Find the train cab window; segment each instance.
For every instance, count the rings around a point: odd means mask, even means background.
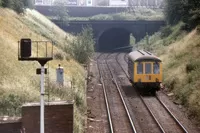
[[[152,66],[151,63],[145,63],[145,74],[151,74],[152,72],[151,73],[152,68],[151,70]]]
[[[138,63],[137,66],[137,74],[143,74],[143,63]]]
[[[159,63],[154,63],[153,66],[153,70],[154,74],[159,74],[160,72],[160,68]]]

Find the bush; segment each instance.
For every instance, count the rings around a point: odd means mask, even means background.
[[[94,52],[94,45],[95,41],[94,43],[92,28],[90,27],[86,27],[88,28],[83,28],[82,32],[79,34],[77,36],[73,41],[69,42],[69,46],[68,44],[65,49],[66,53],[68,53],[76,60],[80,63],[83,64],[88,62],[90,57],[91,57]]]
[[[166,87],[170,90],[169,91],[174,89],[176,84],[180,81],[179,80],[177,77],[171,77],[171,78],[165,81],[165,83]]]
[[[54,55],[54,59],[59,60],[64,60],[65,58],[65,53],[61,52],[56,52]]]
[[[89,20],[113,20],[113,17],[111,15],[105,14],[98,14],[100,15],[96,15],[89,18]]]
[[[12,0],[2,0],[2,7],[13,8],[13,4],[14,4]]]
[[[61,0],[58,0],[54,1],[54,3],[55,7],[51,10],[53,12],[57,19],[58,20],[65,23],[66,24],[68,24],[69,19],[67,18],[69,18],[68,11],[65,5],[66,3],[64,2],[67,2],[62,0],[60,1]]]
[[[17,0],[19,1],[15,0],[14,3],[13,10],[14,10],[18,13],[23,13],[24,9],[24,5],[22,0]]]
[[[162,28],[161,31],[161,38],[164,38],[169,36],[172,32],[171,26],[168,25],[168,26]]]
[[[187,65],[186,63],[186,72],[189,73],[192,71],[193,71],[199,68],[200,66],[200,61],[195,60],[191,59],[191,63],[190,61]]]
[[[33,0],[0,0],[0,4],[1,6],[6,8],[10,8],[14,10],[18,13],[23,13],[24,11],[24,6],[31,8],[33,8]]]

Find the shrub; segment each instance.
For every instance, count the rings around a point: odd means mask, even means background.
[[[13,4],[14,4],[12,0],[2,0],[2,7],[13,8]]]
[[[22,13],[24,10],[24,4],[22,0],[15,0],[14,3],[13,10],[14,10],[18,13]]]
[[[191,59],[191,63],[190,61],[187,65],[186,63],[186,72],[189,73],[194,70],[195,70],[200,67],[200,61],[199,60],[195,60]]]
[[[174,89],[176,84],[180,81],[179,80],[177,77],[173,77],[165,81],[165,83],[166,87],[170,90],[169,91]]]
[[[172,32],[171,26],[168,25],[168,26],[162,28],[161,31],[161,38],[164,38],[169,36]]]
[[[94,51],[94,41],[93,37],[92,28],[90,27],[86,27],[88,28],[83,28],[82,32],[79,34],[77,36],[73,41],[69,42],[70,44],[66,46],[65,50],[66,52],[67,53],[68,53],[75,59],[80,63],[83,64],[88,62],[90,57],[91,57]]]
[[[64,53],[60,52],[56,52],[54,55],[54,59],[59,60],[64,60],[65,58],[65,57]]]
[[[64,22],[66,24],[68,24],[69,19],[67,18],[69,18],[68,11],[65,5],[66,3],[64,2],[67,2],[63,0],[59,1],[61,0],[58,0],[54,1],[54,3],[55,7],[51,10],[54,14],[58,20]]]
[[[0,6],[7,8],[10,8],[14,10],[18,13],[23,13],[24,11],[24,7],[33,8],[33,0],[0,0]]]
[[[100,15],[96,15],[89,18],[89,20],[113,20],[113,17],[111,15],[103,14],[98,14]]]

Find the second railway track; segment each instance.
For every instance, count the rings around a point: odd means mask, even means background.
[[[104,90],[108,113],[110,126],[111,130],[110,128],[111,133],[136,133],[136,131],[133,123],[128,112],[128,110],[122,97],[121,95],[120,97],[120,91],[118,88],[118,86],[115,80],[115,78],[107,62],[107,56],[108,58],[109,54],[106,55],[106,59],[105,57],[105,53],[104,55],[99,55],[99,57],[97,59],[98,66],[100,74],[101,80]]]

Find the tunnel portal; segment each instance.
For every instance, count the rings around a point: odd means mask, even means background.
[[[97,51],[102,52],[111,52],[119,48],[129,46],[130,42],[130,32],[125,29],[121,28],[112,28],[110,29],[109,29],[103,32],[100,36],[98,42],[98,47]]]

